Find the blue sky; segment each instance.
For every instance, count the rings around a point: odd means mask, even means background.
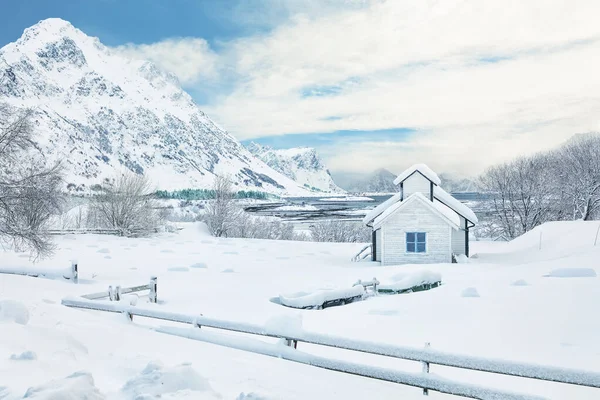
[[[576,132],[600,131],[600,81],[597,77],[600,66],[600,2],[590,0],[530,0],[526,2],[485,1],[474,8],[473,3],[456,0],[433,2],[398,0],[25,0],[5,2],[2,6],[4,17],[0,26],[0,46],[17,39],[24,29],[49,16],[62,18],[127,57],[148,59],[176,75],[201,108],[214,120],[243,142],[252,140],[278,148],[309,146],[319,149],[331,171],[367,171],[382,167],[398,172],[415,162],[425,162],[438,171],[472,176],[492,164],[559,145]]]

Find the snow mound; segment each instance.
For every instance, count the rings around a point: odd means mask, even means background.
[[[269,398],[251,392],[251,393],[246,394],[242,392],[236,399],[237,400],[269,400]]]
[[[441,283],[442,278],[440,273],[427,270],[423,270],[410,274],[400,273],[392,276],[390,279],[393,283],[385,283],[378,286],[378,291],[384,291],[399,292],[420,286]]]
[[[285,315],[281,315],[275,316],[269,319],[265,324],[265,329],[267,330],[286,333],[292,336],[296,336],[302,331],[303,323],[302,315],[298,313],[299,314]]]
[[[235,273],[235,270],[231,268],[228,268],[221,271],[223,273]]]
[[[18,355],[13,353],[10,357],[11,360],[15,360],[19,361],[24,360],[36,360],[37,356],[35,352],[31,351],[26,351]]]
[[[99,392],[95,386],[93,378],[91,374],[86,372],[77,372],[63,379],[54,380],[42,385],[28,389],[23,398],[29,399],[40,400],[104,400],[105,396]]]
[[[510,285],[515,286],[529,286],[529,283],[527,282],[523,279],[520,279],[515,281]]]
[[[188,272],[189,270],[189,268],[187,267],[172,267],[167,269],[169,270],[167,271],[176,272]]]
[[[150,362],[143,371],[135,377],[129,380],[121,389],[121,393],[132,399],[173,399],[177,398],[202,399],[217,399],[221,398],[211,387],[207,379],[201,376],[193,369],[189,363],[178,365],[170,368],[166,368],[159,362]]]
[[[208,266],[206,263],[202,262],[198,263],[196,263],[189,266],[191,268],[201,269],[205,269],[209,267]]]
[[[461,297],[480,297],[480,296],[476,288],[474,287],[471,287],[464,289],[461,294]]]
[[[350,288],[336,289],[322,289],[311,293],[309,292],[300,292],[280,295],[279,299],[282,304],[289,307],[298,308],[318,308],[324,305],[324,303],[340,299],[349,299],[364,295],[364,288],[359,285]]]
[[[464,264],[469,263],[469,259],[466,255],[462,254],[458,254],[460,255],[455,256],[456,262],[459,264]]]
[[[0,300],[0,321],[8,321],[23,325],[27,324],[29,320],[29,311],[25,305],[19,302],[10,300]]]
[[[590,268],[559,268],[553,270],[548,274],[543,276],[546,277],[573,278],[580,277],[596,277],[597,275],[595,270]]]
[[[102,248],[102,249],[97,250],[97,253],[106,254],[110,253],[110,249],[106,248]]]

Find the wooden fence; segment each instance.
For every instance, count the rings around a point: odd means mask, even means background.
[[[82,297],[89,300],[99,300],[108,298],[111,301],[120,301],[123,295],[149,290],[148,296],[150,303],[157,303],[157,277],[152,276],[148,284],[122,288],[120,285],[114,286],[110,285],[107,291],[99,292],[81,296]]]
[[[11,268],[5,267],[0,268],[0,274],[20,275],[34,277],[57,278],[63,278],[71,281],[76,284],[79,282],[78,264],[76,261],[72,261],[70,268],[66,268],[61,270],[57,269],[42,268],[20,267]]]
[[[184,328],[165,327],[156,330],[160,332],[280,358],[321,368],[422,388],[425,394],[434,391],[470,398],[485,400],[495,400],[499,399],[516,400],[543,399],[541,397],[521,394],[453,381],[430,375],[429,368],[431,364],[457,368],[582,386],[600,389],[600,373],[578,370],[460,355],[432,350],[428,348],[413,348],[375,343],[301,331],[293,331],[269,329],[262,326],[170,312],[159,310],[131,306],[123,303],[91,301],[80,298],[64,298],[62,304],[69,307],[119,313],[123,313],[132,319],[136,316],[194,325],[199,328],[206,327],[229,331],[282,339],[287,346],[280,346],[256,340],[252,341],[226,335],[219,335],[199,329],[192,332]],[[328,359],[298,351],[297,346],[299,342],[419,362],[423,365],[423,374],[409,373]]]

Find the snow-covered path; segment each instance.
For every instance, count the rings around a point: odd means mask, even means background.
[[[352,376],[154,332],[147,328],[157,324],[144,318],[129,322],[120,315],[70,309],[60,305],[62,297],[106,290],[109,284],[125,286],[146,283],[151,275],[157,275],[159,306],[167,310],[259,324],[299,323],[307,331],[392,344],[420,347],[427,341],[436,349],[465,354],[600,371],[600,319],[596,310],[600,300],[600,279],[596,277],[544,277],[555,269],[575,267],[600,273],[600,248],[585,244],[592,225],[572,226],[578,234],[554,241],[552,227],[543,235],[548,245],[539,250],[537,233],[510,244],[473,243],[473,252],[481,254],[470,264],[383,267],[348,260],[362,245],[211,238],[197,223],[176,234],[164,234],[148,239],[126,239],[107,236],[66,236],[57,238],[59,249],[53,259],[40,262],[38,268],[68,268],[70,258],[78,258],[81,283],[0,274],[0,399],[21,398],[29,388],[57,379],[50,387],[72,386],[90,391],[90,376],[101,395],[109,399],[133,399],[142,393],[163,394],[163,398],[357,399],[375,395],[377,399],[422,398],[421,390]],[[368,280],[375,276],[384,283],[401,274],[427,269],[441,274],[444,284],[439,289],[406,295],[384,296],[325,310],[296,310],[283,307],[268,300],[280,294],[351,285],[359,279]],[[558,399],[597,399],[600,391],[433,366],[430,372],[449,378]],[[422,367],[417,363],[302,344],[302,350],[316,355],[417,373]],[[0,267],[30,266],[29,260],[16,253],[1,253]],[[31,398],[47,398],[48,388]],[[63,380],[79,370],[90,373]],[[432,398],[447,396],[432,393]],[[239,395],[255,393],[257,397]]]

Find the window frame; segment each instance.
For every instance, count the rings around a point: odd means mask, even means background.
[[[409,231],[411,232],[405,232],[405,254],[427,254],[427,250],[428,246],[427,241],[427,232]],[[419,244],[424,244],[424,251],[418,251]],[[414,246],[414,251],[409,251],[409,243],[412,243]],[[424,235],[424,241],[419,241],[418,235],[420,234]],[[415,236],[413,241],[409,241],[409,235],[411,234]]]

